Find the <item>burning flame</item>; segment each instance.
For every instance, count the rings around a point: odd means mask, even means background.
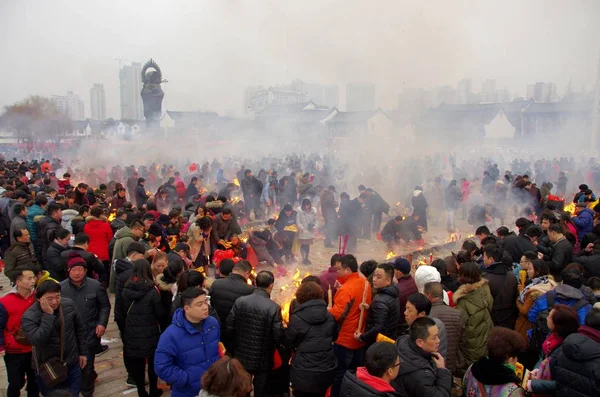
[[[246,243],[248,240],[248,236],[242,236],[244,237],[239,237],[240,240],[244,243]]]
[[[472,239],[476,236],[473,234],[468,234],[467,237],[467,239]]]
[[[386,256],[386,260],[389,260],[397,256],[399,256],[392,251],[389,251]]]
[[[107,219],[109,223],[113,221],[116,217],[116,211],[111,211],[111,212]]]
[[[253,269],[252,268],[250,276],[247,280],[247,284],[249,285],[253,285],[253,280],[256,278],[257,274],[255,270]]]
[[[240,198],[237,196],[233,197],[232,197],[230,201],[233,204],[235,204],[240,201]]]
[[[460,240],[460,235],[456,233],[451,233],[449,237],[446,241],[446,243],[455,242]]]
[[[237,186],[240,187],[240,183],[238,179],[239,178],[234,178],[232,182]]]
[[[280,292],[286,291],[293,286],[297,288],[301,285],[301,277],[300,270],[298,267],[293,274],[291,282],[287,284],[282,285],[280,288]],[[296,298],[295,293],[290,299],[286,301],[281,304],[281,308],[282,318],[285,325],[289,322],[289,316],[291,301]],[[305,275],[305,278],[311,274],[308,271]]]
[[[571,202],[571,203],[565,206],[564,207],[564,211],[570,213],[570,214],[574,214],[575,212],[575,207],[576,209],[575,203]]]
[[[289,314],[291,304],[291,300],[289,301],[284,303],[281,308],[282,320],[284,324],[288,324],[289,322],[289,318],[290,312]],[[292,300],[295,299],[295,294],[292,298]]]

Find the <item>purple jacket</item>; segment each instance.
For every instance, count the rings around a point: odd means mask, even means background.
[[[399,292],[400,310],[400,324],[406,323],[404,312],[406,308],[407,298],[411,295],[418,292],[418,289],[414,280],[412,276],[400,278],[399,277],[397,287]]]
[[[320,278],[320,282],[325,294],[325,298],[327,302],[327,292],[330,287],[334,296],[337,290],[336,284],[337,278],[337,270],[335,267],[331,267],[321,273]]]

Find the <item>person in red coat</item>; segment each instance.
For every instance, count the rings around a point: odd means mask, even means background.
[[[4,356],[8,385],[7,396],[18,396],[25,383],[25,377],[27,377],[27,396],[37,396],[39,392],[35,371],[32,366],[32,345],[22,343],[21,317],[35,302],[35,295],[34,290],[36,279],[33,269],[22,269],[15,271],[15,287],[0,299],[0,357]]]
[[[95,207],[90,210],[92,215],[86,218],[86,223],[84,227],[83,232],[88,235],[90,241],[88,251],[96,255],[100,261],[104,264],[105,273],[108,278],[110,270],[109,252],[108,251],[109,244],[113,236],[112,228],[107,220],[103,215],[103,209],[99,207]]]

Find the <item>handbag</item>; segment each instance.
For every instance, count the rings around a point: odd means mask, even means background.
[[[16,342],[22,345],[27,346],[31,345],[26,337],[23,332],[22,327],[19,327],[16,332],[11,332],[12,335]]]
[[[52,357],[40,365],[37,356],[37,350],[33,355],[37,369],[38,374],[47,388],[52,388],[64,382],[68,379],[68,368],[67,364],[64,360],[64,315],[62,306],[59,307],[60,329],[61,337],[60,358],[56,357]]]

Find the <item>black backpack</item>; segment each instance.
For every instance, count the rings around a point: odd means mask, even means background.
[[[532,333],[530,341],[530,348],[540,352],[542,351],[542,345],[550,333],[547,324],[547,319],[550,312],[555,307],[555,293],[551,291],[546,294],[547,304],[547,309],[540,312],[536,318],[532,328]],[[580,298],[575,304],[570,306],[576,313],[578,310],[589,303],[585,298]]]

